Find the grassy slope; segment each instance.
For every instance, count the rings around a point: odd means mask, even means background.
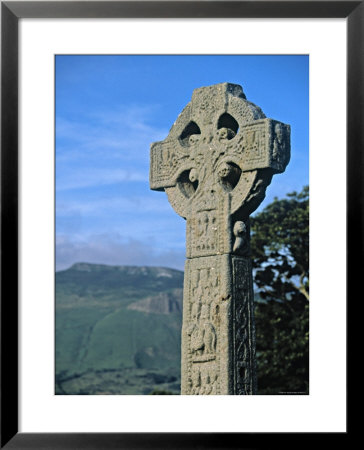
[[[56,274],[56,392],[62,394],[145,394],[158,387],[179,393],[181,313],[176,312],[168,314],[161,314],[128,310],[127,306],[140,299],[163,292],[171,292],[180,302],[183,282],[183,272],[169,269],[153,268],[114,267],[88,264],[77,264],[71,268]]]

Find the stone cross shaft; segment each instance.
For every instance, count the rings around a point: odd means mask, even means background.
[[[237,395],[255,394],[256,390],[255,336],[253,310],[252,268],[250,254],[249,216],[259,205],[265,196],[265,189],[270,183],[273,175],[284,171],[290,157],[290,126],[266,117],[260,108],[247,100],[240,85],[223,83],[194,90],[191,100],[178,117],[165,140],[151,144],[150,188],[154,190],[164,190],[174,210],[187,220],[183,312],[182,341],[182,367],[181,394],[210,395],[230,394]]]

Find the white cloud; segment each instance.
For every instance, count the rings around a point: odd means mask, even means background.
[[[152,142],[164,139],[168,132],[149,125],[147,122],[156,107],[145,107],[132,106],[116,111],[110,111],[86,113],[75,121],[58,116],[56,120],[56,185],[58,191],[95,187],[113,184],[125,181],[130,182],[148,182],[149,162],[149,149]]]
[[[143,182],[147,183],[149,175],[147,171],[140,171],[110,168],[83,168],[80,167],[69,170],[58,168],[56,172],[56,190],[61,191],[91,187],[96,187],[120,183],[123,182]]]
[[[131,212],[136,213],[140,212],[145,218],[145,214],[150,213],[171,213],[171,208],[165,196],[160,195],[160,198],[153,198],[146,196],[119,196],[121,197],[98,198],[87,200],[79,200],[57,201],[56,210],[57,217],[71,216],[75,214],[75,213],[87,216],[94,215],[101,216],[107,212],[113,212],[116,214],[126,214]]]
[[[56,270],[61,270],[67,268],[76,262],[83,262],[116,265],[164,266],[183,270],[185,261],[184,250],[161,250],[147,243],[136,240],[121,241],[114,235],[104,235],[94,235],[83,241],[72,239],[65,235],[57,236],[56,243]]]
[[[130,157],[138,160],[142,152],[149,156],[149,147],[151,142],[164,139],[168,133],[168,130],[157,128],[146,123],[151,116],[155,107],[140,107],[132,106],[118,111],[108,111],[87,113],[76,120],[72,120],[57,116],[56,121],[57,157],[58,161],[70,161],[74,158],[96,156]],[[140,151],[135,152],[136,148]]]

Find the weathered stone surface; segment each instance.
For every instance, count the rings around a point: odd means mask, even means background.
[[[256,387],[252,275],[249,243],[250,239],[249,216],[259,205],[265,196],[265,191],[274,174],[283,172],[290,159],[290,126],[265,117],[261,109],[246,99],[241,86],[227,83],[194,89],[192,98],[177,119],[165,140],[151,144],[150,188],[156,190],[165,190],[172,206],[176,212],[187,220],[186,247],[182,341],[182,394],[254,394]]]

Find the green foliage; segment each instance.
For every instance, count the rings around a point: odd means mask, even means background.
[[[281,200],[276,199],[261,212],[251,218],[252,237],[251,242],[254,272],[254,280],[261,300],[257,302],[255,311],[258,373],[258,394],[308,393],[308,361],[309,295],[309,191],[307,186],[299,193],[293,192]]]

